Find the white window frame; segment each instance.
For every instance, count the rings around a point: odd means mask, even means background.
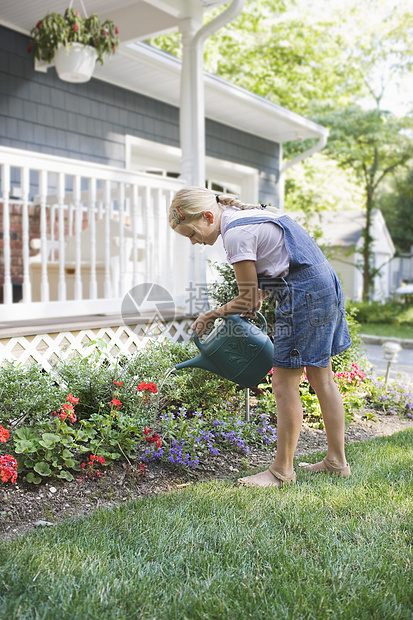
[[[151,172],[163,175],[170,173],[180,174],[180,170],[182,153],[180,148],[159,143],[134,136],[125,135],[126,166],[128,170]],[[243,201],[249,203],[257,203],[259,199],[259,171],[255,168],[218,158],[206,156],[206,175],[208,187],[212,183],[216,183],[232,193],[238,194]]]

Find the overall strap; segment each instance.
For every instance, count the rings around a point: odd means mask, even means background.
[[[225,233],[232,228],[240,226],[247,224],[258,224],[267,222],[271,222],[277,224],[277,217],[271,217],[266,215],[265,217],[259,217],[253,216],[237,219],[229,223],[225,230]]]
[[[284,238],[286,250],[290,261],[289,275],[315,265],[320,265],[326,262],[326,259],[322,252],[311,237],[302,227],[289,216],[285,214],[272,217],[266,214],[263,218],[254,216],[237,219],[230,222],[225,231],[224,234],[232,228],[248,224],[254,224],[268,222],[273,223],[281,228],[284,232]]]

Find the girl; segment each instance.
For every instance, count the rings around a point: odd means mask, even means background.
[[[221,235],[229,263],[233,265],[239,292],[238,296],[219,308],[205,312],[196,319],[192,326],[199,336],[210,329],[217,318],[240,313],[247,317],[260,308],[263,300],[270,293],[278,302],[275,314],[274,350],[272,386],[277,406],[277,449],[275,459],[267,470],[255,475],[239,479],[239,483],[246,486],[279,486],[296,481],[293,461],[303,419],[302,405],[299,393],[299,383],[305,366],[308,379],[315,391],[321,407],[328,443],[327,456],[316,464],[300,464],[313,473],[328,471],[347,478],[350,474],[350,468],[346,460],[344,448],[344,410],[341,396],[333,379],[330,357],[350,348],[351,342],[345,317],[344,296],[339,280],[321,251],[304,229],[288,216],[262,206],[244,204],[233,197],[214,193],[204,188],[190,187],[177,191],[170,208],[169,221],[172,228],[195,244],[213,245]]]

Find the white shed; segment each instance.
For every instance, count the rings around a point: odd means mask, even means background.
[[[322,230],[322,243],[326,246],[331,264],[341,279],[346,297],[359,302],[362,298],[363,283],[362,268],[362,253],[363,239],[362,235],[365,224],[365,214],[361,211],[350,210],[338,212],[326,212],[320,215],[319,224]],[[376,209],[372,213],[372,219],[371,234],[374,240],[372,247],[373,255],[373,268],[380,268],[380,273],[374,278],[374,287],[372,299],[376,301],[382,301],[391,296],[392,283],[390,262],[395,253],[395,248],[382,214],[380,210]]]

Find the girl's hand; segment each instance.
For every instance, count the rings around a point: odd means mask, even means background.
[[[244,312],[239,315],[243,318],[252,319],[253,319],[257,317],[256,312],[257,311],[251,310],[250,311]],[[258,308],[257,310],[259,310]]]
[[[193,330],[195,330],[198,336],[199,337],[210,329],[211,329],[214,323],[215,318],[209,318],[207,312],[199,316],[191,326]]]

